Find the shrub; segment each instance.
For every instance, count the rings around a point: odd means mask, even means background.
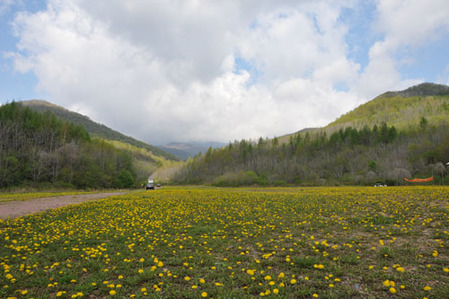
[[[225,187],[229,187],[246,186],[256,184],[259,178],[258,177],[256,173],[252,171],[242,172],[244,171],[241,171],[237,172],[233,172],[229,173],[229,172],[219,177],[213,181],[212,185],[216,186]]]

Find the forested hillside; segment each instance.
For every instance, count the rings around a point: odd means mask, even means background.
[[[113,145],[98,139],[91,139],[90,135],[82,126],[63,121],[50,112],[39,113],[14,102],[0,106],[0,188],[7,188],[18,186],[43,187],[112,188],[129,188],[137,185],[137,175],[130,155],[123,151],[116,149]]]
[[[446,120],[449,115],[449,96],[445,94],[448,87],[431,84],[424,84],[402,92],[387,93],[357,108],[323,129],[308,130],[280,138],[268,139],[260,139],[256,142],[249,140],[236,141],[223,148],[213,150],[189,160],[185,168],[176,175],[176,181],[182,183],[206,183],[218,185],[246,185],[251,184],[270,185],[296,184],[307,185],[366,184],[381,182],[389,184],[404,184],[403,177],[420,177],[435,176],[436,183],[443,183],[446,172],[445,163],[449,161],[449,125]]]
[[[111,129],[104,125],[95,122],[89,119],[88,117],[42,100],[30,100],[21,102],[19,103],[38,112],[43,113],[48,111],[54,113],[55,115],[63,120],[70,122],[74,124],[83,126],[90,135],[92,137],[108,140],[117,141],[124,144],[129,144],[136,148],[142,148],[151,152],[153,157],[154,156],[162,157],[168,160],[179,161],[179,158],[155,146],[150,145]]]
[[[392,92],[387,92],[347,113],[325,127],[324,130],[328,133],[350,126],[357,129],[362,129],[365,125],[370,126],[379,125],[383,122],[393,125],[400,130],[408,130],[412,126],[418,126],[422,117],[425,117],[429,124],[436,126],[449,123],[449,86],[427,83],[419,84],[402,91]]]

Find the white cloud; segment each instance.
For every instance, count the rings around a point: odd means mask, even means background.
[[[399,37],[408,25],[408,17],[413,16],[416,9],[391,6],[385,1],[379,1],[378,24],[387,20],[391,13],[406,14],[390,24],[396,28],[376,26],[385,38],[376,42],[369,52],[370,62],[363,71],[357,63],[348,58],[348,47],[345,40],[349,28],[339,18],[342,8],[351,9],[358,1],[284,1],[203,1],[199,0],[155,1],[131,1],[49,0],[47,10],[35,13],[20,13],[14,21],[16,34],[20,40],[18,53],[14,53],[16,70],[33,72],[39,80],[39,87],[51,96],[50,101],[86,113],[92,118],[124,133],[155,144],[171,141],[210,140],[230,141],[235,139],[279,136],[307,127],[324,125],[378,93],[412,82],[401,77],[395,55],[399,47],[420,45],[427,40],[426,34],[434,39],[445,30],[446,19],[440,16],[426,23],[421,39],[406,44],[407,39]],[[235,62],[236,57],[251,64],[251,70],[239,69]],[[416,7],[420,1],[409,1]],[[444,9],[442,0],[437,8]]]
[[[353,108],[354,104],[357,100],[354,94],[346,92],[333,90],[332,85],[324,85],[319,82],[312,79],[304,79],[298,78],[283,82],[277,86],[273,94],[275,98],[279,99],[282,109],[285,113],[282,118],[289,120],[301,120],[305,127],[310,127],[323,126],[332,121],[343,113],[347,112],[349,108]]]
[[[449,2],[445,0],[432,0],[428,1],[414,0],[402,1],[380,0],[378,5],[379,17],[378,27],[380,31],[385,32],[387,36],[388,46],[394,49],[399,45],[419,46],[449,32]]]
[[[300,6],[295,9],[290,8],[264,12],[258,16],[253,27],[249,29],[248,38],[242,39],[240,48],[243,57],[255,59],[263,70],[268,80],[282,80],[291,78],[308,76],[318,68],[326,67],[336,59],[346,59],[346,47],[344,43],[345,26],[337,22],[339,7],[335,8],[324,2],[306,2],[307,5]]]
[[[0,17],[6,12],[8,11],[13,4],[15,2],[12,0],[0,0]]]
[[[390,89],[402,89],[421,82],[425,79],[421,78],[410,79],[401,77],[400,67],[413,61],[412,57],[403,56],[407,48],[418,48],[439,38],[443,35],[449,33],[449,2],[445,0],[438,0],[424,1],[416,0],[402,1],[378,0],[378,17],[376,25],[378,32],[384,36],[383,40],[378,41],[373,45],[369,51],[369,63],[361,77],[358,89],[359,91],[363,90],[367,94],[371,96]]]
[[[144,48],[169,66],[168,76],[178,84],[182,84],[186,76],[192,76],[198,79],[209,81],[220,75],[220,67],[225,56],[232,52],[233,32],[241,24],[239,20],[238,1],[203,1],[191,0],[173,1],[169,3],[161,1],[96,1],[78,0],[79,5],[95,19],[108,25],[108,34],[123,39],[134,45]]]

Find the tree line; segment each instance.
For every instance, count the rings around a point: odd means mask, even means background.
[[[325,131],[292,135],[287,142],[281,142],[276,138],[270,140],[261,138],[257,142],[249,140],[235,141],[222,148],[214,149],[210,148],[206,153],[195,156],[175,176],[174,181],[178,183],[192,183],[211,184],[220,186],[257,185],[283,185],[287,184],[306,185],[372,184],[379,182],[395,185],[404,183],[403,177],[434,175],[438,182],[443,182],[446,171],[443,162],[449,158],[449,131],[447,126],[428,126],[424,117],[420,123],[406,130],[399,131],[394,127],[384,123],[370,127],[366,126],[359,130],[349,127],[339,130],[328,135]]]
[[[0,107],[0,188],[10,188],[15,186],[46,187],[102,188],[128,188],[136,186],[136,173],[132,161],[132,157],[126,153],[101,140],[91,138],[87,131],[81,126],[68,122],[63,121],[50,112],[40,113],[13,101]]]

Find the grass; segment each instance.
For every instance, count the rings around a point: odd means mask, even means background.
[[[370,298],[413,297],[444,298],[449,296],[449,251],[446,246],[449,239],[449,188],[438,187],[368,188],[337,188],[185,188],[164,188],[156,191],[136,192],[93,202],[76,205],[0,222],[0,297],[35,298],[61,297],[66,298],[88,297],[213,298],[257,297],[282,298],[332,298],[349,297]]]

